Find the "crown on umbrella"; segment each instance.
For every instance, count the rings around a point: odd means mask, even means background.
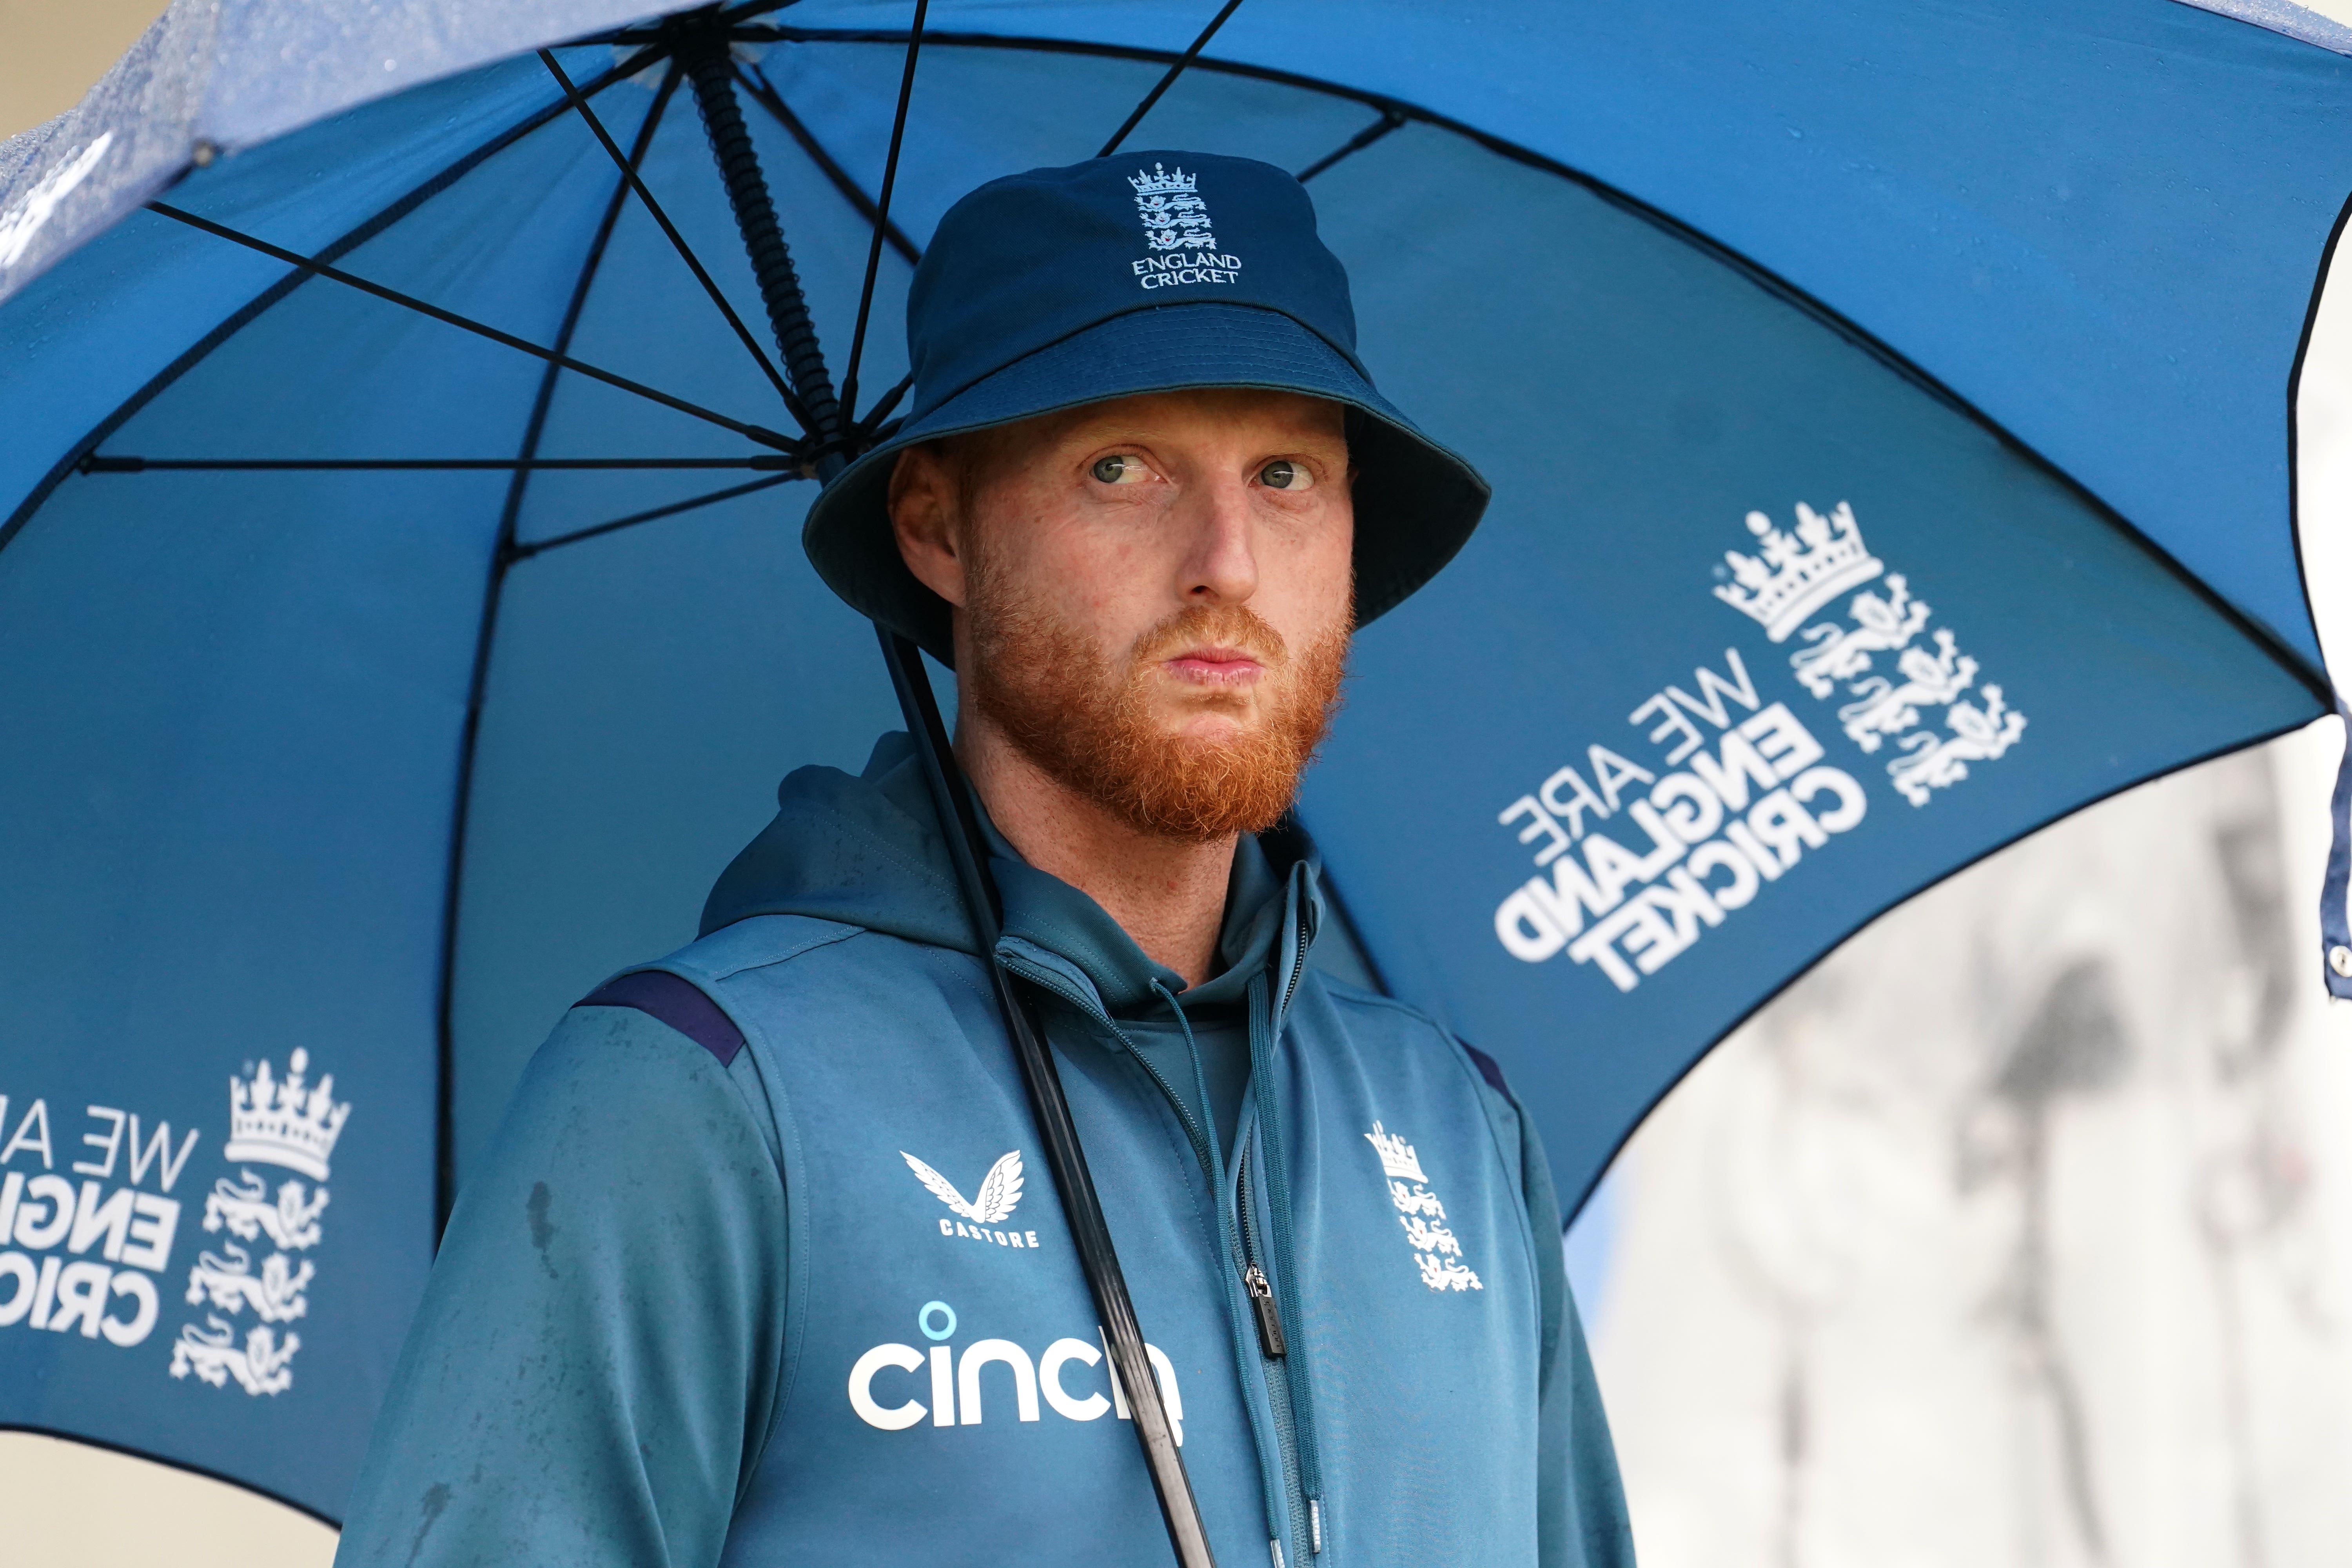
[[[1728,551],[1725,559],[1736,582],[1716,586],[1714,595],[1765,626],[1771,641],[1781,642],[1807,618],[1839,594],[1881,575],[1884,563],[1867,550],[1849,502],[1841,501],[1826,518],[1801,501],[1795,506],[1799,523],[1793,534],[1780,532],[1763,511],[1750,511],[1746,525],[1760,544],[1760,559]]]
[[[231,1161],[274,1164],[299,1171],[320,1182],[329,1179],[329,1159],[350,1112],[351,1103],[332,1100],[333,1076],[322,1076],[315,1089],[306,1088],[307,1051],[298,1047],[289,1057],[288,1075],[281,1080],[273,1079],[270,1062],[263,1058],[250,1081],[232,1076],[230,1082],[230,1137],[223,1152]]]

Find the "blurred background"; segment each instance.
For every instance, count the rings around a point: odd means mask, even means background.
[[[2352,1256],[2352,1020],[2322,995],[2315,912],[2336,722],[2151,784],[2058,824],[1888,915],[1803,978],[1700,1065],[1643,1126],[1571,1232],[1570,1249],[1645,1568],[1966,1564],[2241,1568],[2341,1561],[2352,1527],[2352,1303],[2344,1265]]]
[[[2340,1560],[2352,1535],[2352,1012],[2327,1004],[2319,983],[2316,903],[2340,726],[2335,721],[2117,796],[1998,855],[1877,921],[1750,1020],[1664,1101],[1619,1159],[1567,1238],[1646,1568],[2257,1568]],[[332,1556],[334,1532],[306,1515],[226,1483],[72,1441],[0,1431],[0,1504],[11,1563],[30,1568],[169,1559],[184,1568],[318,1568]],[[2307,361],[2298,416],[2305,558],[2329,652],[2352,647],[2352,284],[2327,297]],[[159,12],[154,0],[0,0],[0,137],[68,109]],[[2352,0],[2311,7],[2352,23]]]

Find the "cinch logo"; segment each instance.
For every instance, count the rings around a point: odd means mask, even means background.
[[[941,1237],[961,1237],[1017,1248],[1035,1248],[1040,1245],[1035,1231],[1010,1231],[988,1228],[1011,1216],[1023,1194],[1023,1164],[1018,1150],[1002,1155],[983,1178],[975,1199],[967,1203],[957,1188],[924,1162],[901,1150],[901,1157],[926,1188],[969,1225],[940,1218],[939,1225]]]
[[[982,1371],[994,1364],[1008,1368],[1016,1417],[1023,1423],[1041,1420],[1040,1401],[1064,1418],[1087,1423],[1115,1410],[1118,1420],[1131,1418],[1118,1382],[1097,1342],[1066,1337],[1055,1341],[1036,1358],[1013,1341],[992,1338],[974,1341],[958,1352],[950,1342],[957,1329],[956,1313],[944,1302],[933,1300],[919,1309],[919,1330],[932,1343],[928,1354],[902,1342],[877,1344],[856,1359],[846,1380],[849,1403],[862,1422],[884,1431],[905,1430],[929,1417],[933,1426],[980,1426],[984,1418]],[[1182,1443],[1183,1405],[1172,1363],[1157,1346],[1145,1345],[1179,1447]],[[929,1405],[914,1397],[887,1407],[877,1397],[874,1384],[883,1373],[918,1373],[929,1366]],[[1068,1363],[1075,1361],[1090,1369],[1101,1363],[1109,1395],[1092,1388],[1079,1395],[1066,1385]]]

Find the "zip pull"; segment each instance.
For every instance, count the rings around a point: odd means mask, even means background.
[[[1286,1354],[1286,1344],[1278,1308],[1269,1281],[1259,1265],[1253,1261],[1244,1271],[1243,1279],[1254,1310],[1259,1339],[1264,1354],[1270,1359],[1281,1359]]]

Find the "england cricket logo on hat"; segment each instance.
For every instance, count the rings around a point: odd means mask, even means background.
[[[1158,163],[1150,174],[1139,173],[1128,181],[1135,191],[1139,215],[1152,250],[1214,251],[1217,244],[1204,204],[1196,192],[1196,176],[1185,174],[1181,167],[1171,174]]]
[[[1150,174],[1139,172],[1129,179],[1150,253],[1132,262],[1131,270],[1145,291],[1198,284],[1234,284],[1242,263],[1238,257],[1220,252],[1205,205],[1196,191],[1196,176],[1156,163]]]

